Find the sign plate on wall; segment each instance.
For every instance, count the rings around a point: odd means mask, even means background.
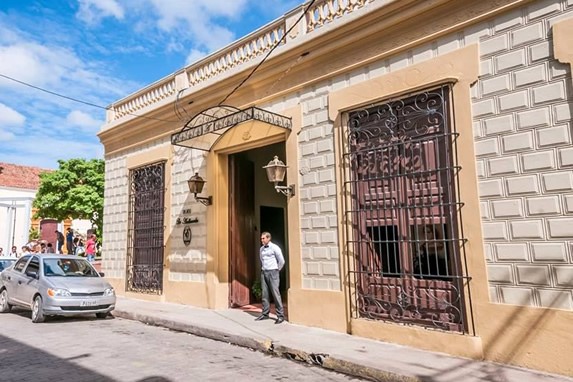
[[[192,237],[191,227],[186,225],[183,231],[183,243],[187,246],[190,244]]]

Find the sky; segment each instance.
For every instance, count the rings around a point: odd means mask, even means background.
[[[261,27],[303,2],[298,0],[35,0],[0,0],[0,162],[57,169],[57,159],[84,158],[103,158],[104,149],[96,135],[104,123],[105,110],[49,94],[8,79],[4,76],[59,94],[104,107],[188,65]]]

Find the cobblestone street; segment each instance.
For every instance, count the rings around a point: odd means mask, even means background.
[[[91,381],[137,381],[141,382],[188,381],[358,381],[358,379],[310,366],[271,356],[219,342],[122,319],[62,318],[53,319],[43,324],[33,324],[30,320],[30,312],[19,312],[0,315],[0,381],[72,381],[76,382]]]

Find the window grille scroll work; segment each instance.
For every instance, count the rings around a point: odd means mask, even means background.
[[[347,220],[347,249],[351,256],[350,276],[354,283],[353,313],[358,317],[392,321],[448,330],[465,331],[468,320],[464,307],[464,287],[470,279],[463,272],[464,241],[459,231],[461,203],[457,200],[458,173],[461,169],[456,163],[455,143],[458,135],[452,128],[453,120],[450,115],[450,86],[444,86],[349,113],[344,147],[345,173],[345,212]]]
[[[128,235],[128,244],[126,286],[125,290],[153,294],[161,294],[163,285],[164,233],[165,162],[163,161],[130,170],[129,228]]]

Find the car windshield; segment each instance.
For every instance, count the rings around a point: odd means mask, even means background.
[[[0,271],[2,271],[5,269],[6,269],[15,263],[16,259],[12,260],[0,260]]]
[[[86,260],[80,259],[75,259],[57,258],[55,259],[43,259],[44,269],[44,275],[48,277],[99,277],[98,273],[95,270]]]

